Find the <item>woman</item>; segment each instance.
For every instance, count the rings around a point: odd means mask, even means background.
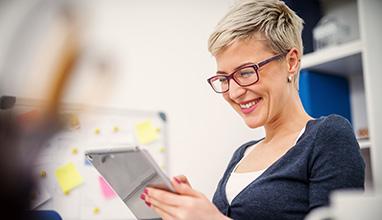
[[[303,21],[280,0],[246,0],[238,2],[219,23],[209,40],[209,50],[216,59],[218,72],[208,80],[215,92],[222,94],[224,98],[239,114],[250,129],[264,126],[266,135],[263,139],[249,142],[239,147],[234,154],[224,174],[217,187],[212,203],[202,194],[191,188],[184,176],[174,178],[173,184],[178,194],[171,193],[151,188],[146,189],[141,198],[165,219],[302,219],[313,209],[320,206],[328,205],[328,196],[333,190],[353,188],[364,189],[364,163],[360,154],[359,147],[350,124],[345,118],[335,115],[313,119],[304,110],[298,94],[298,76],[303,48],[301,37]]]

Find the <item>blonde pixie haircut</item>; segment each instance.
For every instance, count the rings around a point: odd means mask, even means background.
[[[286,53],[293,47],[297,48],[301,55],[303,51],[302,38],[303,20],[282,1],[280,0],[238,0],[229,11],[217,25],[214,31],[210,36],[208,43],[208,48],[211,54],[215,55],[223,50],[237,40],[245,40],[253,37],[257,38],[257,34],[261,34],[267,42],[271,50],[278,54],[279,53]],[[298,89],[298,72],[295,78],[294,76],[294,84]]]

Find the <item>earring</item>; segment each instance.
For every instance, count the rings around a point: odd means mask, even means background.
[[[287,81],[289,83],[293,82],[292,81],[292,76],[288,76]]]

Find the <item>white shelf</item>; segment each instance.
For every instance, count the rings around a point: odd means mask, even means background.
[[[365,149],[370,148],[371,144],[370,139],[358,139],[358,142],[361,149]]]
[[[319,72],[333,74],[341,75],[362,74],[362,55],[363,46],[361,40],[357,40],[355,41],[336,46],[331,47],[307,54],[302,57],[302,69],[314,70]]]

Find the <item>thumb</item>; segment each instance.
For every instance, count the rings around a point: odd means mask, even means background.
[[[188,182],[188,178],[184,175],[180,175],[173,177],[177,179],[181,181],[180,182],[184,183],[190,186],[191,187],[192,187],[189,181]]]
[[[172,182],[173,185],[177,193],[181,194],[182,195],[187,195],[192,196],[194,197],[199,196],[199,192],[198,192],[191,188],[188,184],[183,182],[176,177],[173,177]]]

